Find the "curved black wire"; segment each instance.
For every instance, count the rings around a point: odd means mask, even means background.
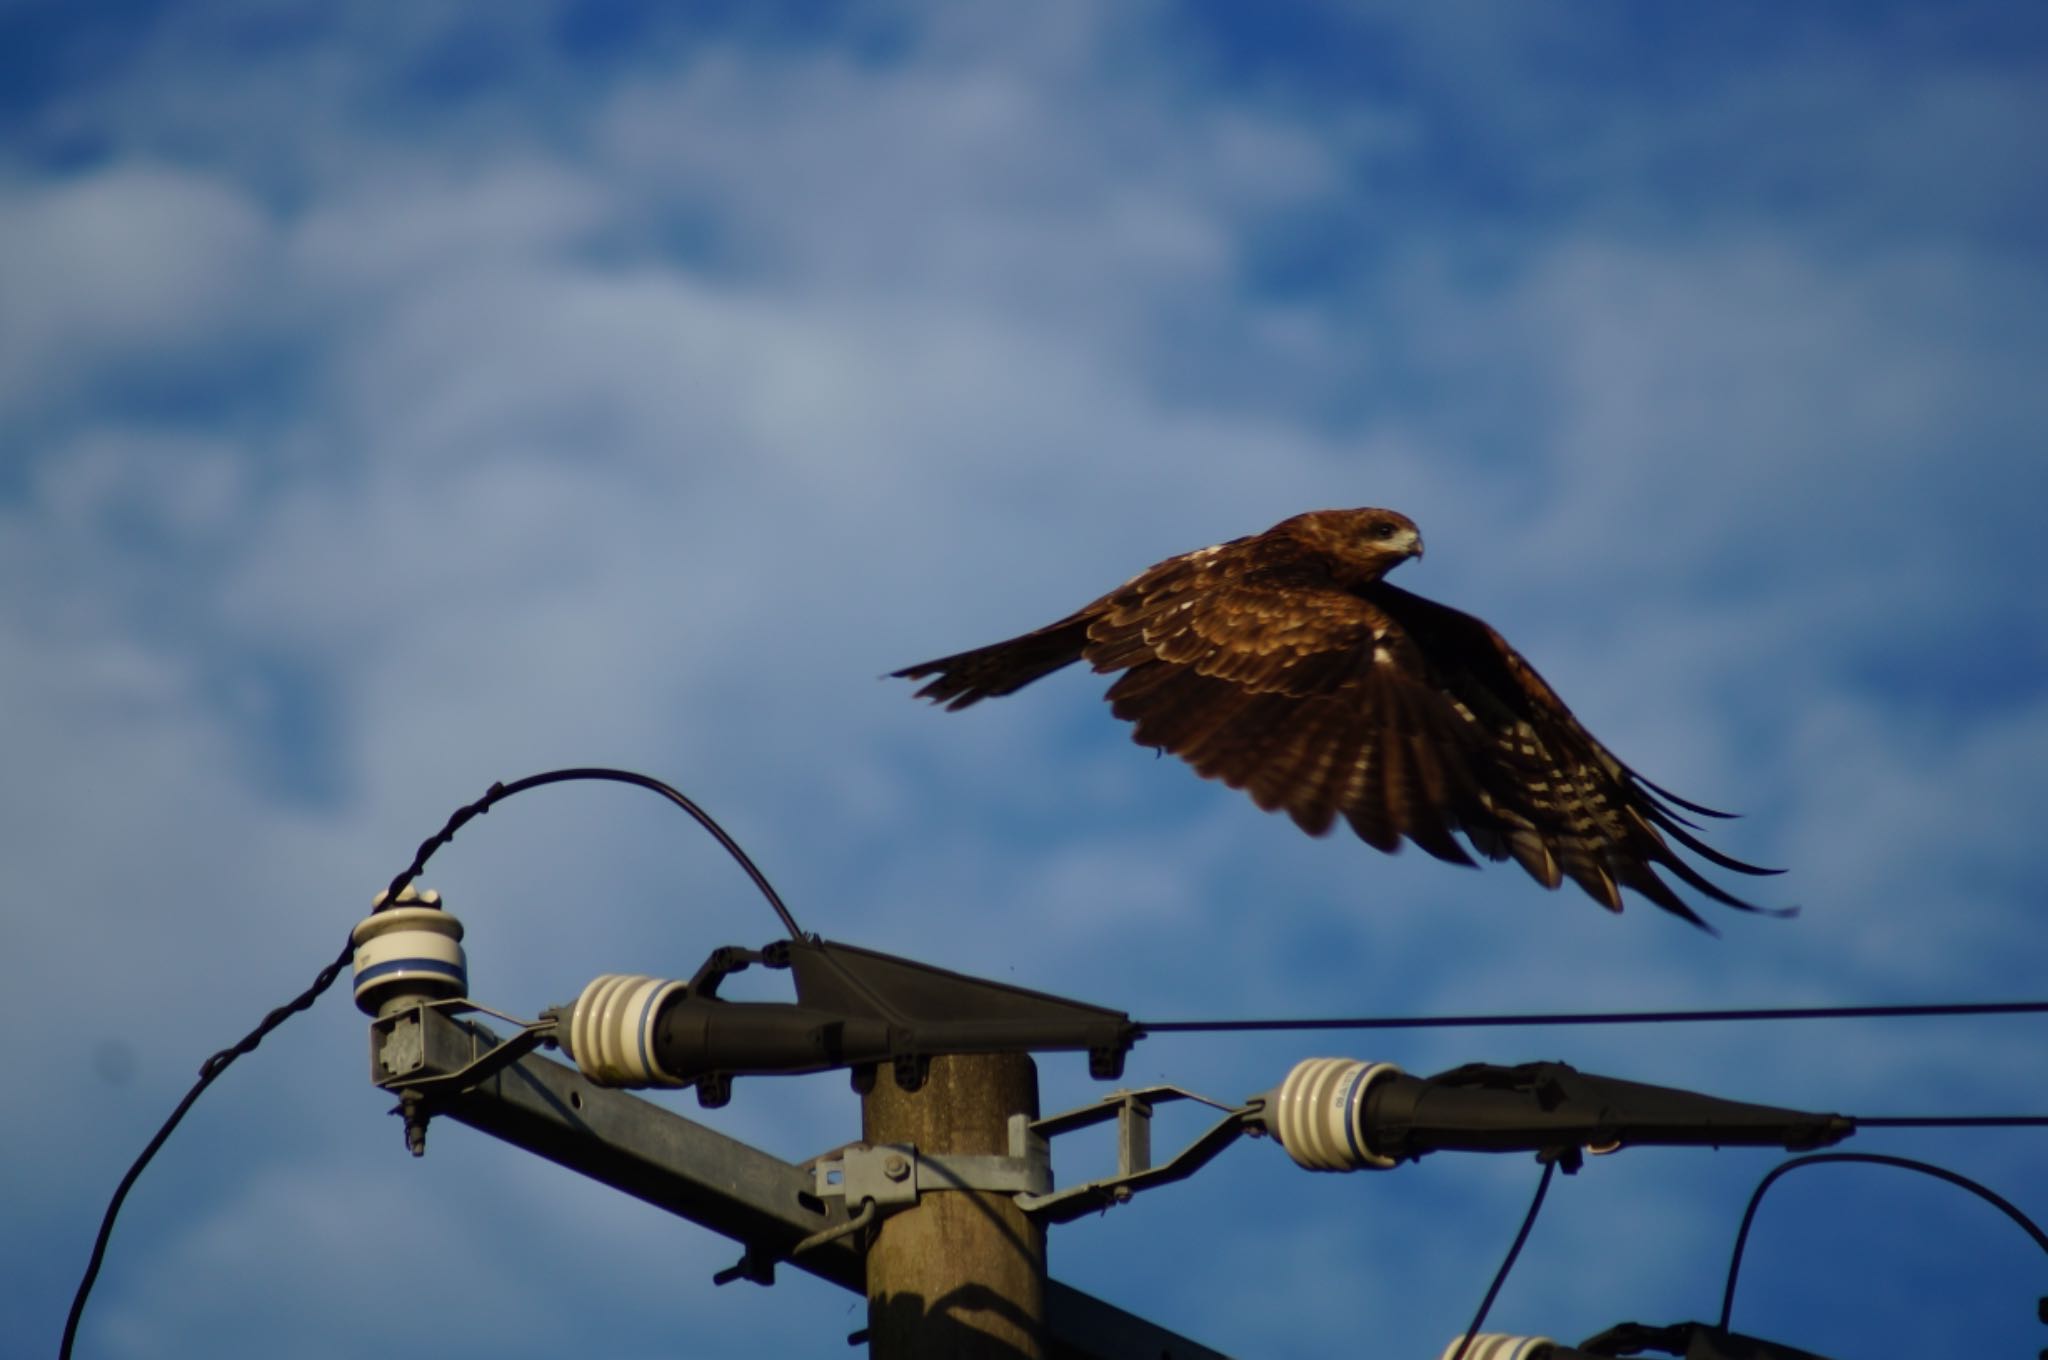
[[[1467,1015],[1423,1017],[1364,1017],[1234,1020],[1143,1021],[1136,1025],[1140,1038],[1148,1034],[1232,1032],[1623,1025],[1628,1024],[1884,1018],[2048,1013],[2048,1001],[2011,1002],[1665,1011]]]
[[[1519,1230],[1505,1258],[1495,1275],[1451,1360],[1463,1360],[1480,1331],[1500,1290],[1513,1267],[1533,1227],[1557,1167],[1556,1158],[1546,1158],[1535,1194]]]
[[[60,1345],[59,1360],[70,1359],[86,1302],[101,1269],[116,1218],[133,1185],[199,1097],[235,1059],[253,1050],[270,1033],[292,1015],[309,1008],[352,962],[354,947],[352,937],[338,956],[319,973],[312,984],[292,1000],[272,1010],[258,1026],[236,1044],[213,1054],[201,1065],[199,1078],[129,1168],[112,1196],[102,1219],[86,1269],[70,1306]]]
[[[538,787],[569,781],[604,781],[622,783],[648,789],[670,800],[696,820],[742,868],[769,903],[793,941],[804,938],[794,918],[765,876],[732,837],[700,806],[673,787],[657,779],[630,771],[601,767],[573,767],[541,773],[508,783],[494,783],[482,798],[456,811],[440,831],[422,842],[408,868],[392,879],[384,901],[394,901],[421,874],[427,861],[467,823],[507,797]]]
[[[255,1029],[230,1048],[216,1052],[201,1065],[199,1078],[129,1168],[110,1199],[79,1286],[75,1292],[60,1343],[59,1360],[70,1360],[85,1306],[103,1264],[114,1223],[132,1187],[202,1093],[237,1058],[253,1050],[272,1031],[292,1015],[308,1009],[353,962],[353,934],[342,950],[317,976],[312,985],[290,1001],[272,1010]],[[673,787],[646,775],[600,767],[554,770],[507,783],[494,783],[482,798],[457,810],[437,833],[421,843],[409,867],[391,880],[382,901],[393,903],[420,874],[428,861],[463,826],[507,797],[536,787],[575,780],[611,781],[639,786],[661,794],[690,814],[743,868],[768,901],[794,941],[802,937],[795,920],[770,883],[740,847],[701,807]]]
[[[1969,1191],[1997,1207],[2030,1235],[2043,1252],[2048,1254],[2048,1235],[2015,1205],[1977,1181],[1947,1169],[1929,1163],[1888,1154],[1841,1152],[1815,1154],[1794,1158],[1772,1169],[1759,1182],[1748,1203],[1733,1248],[1718,1327],[1724,1331],[1728,1330],[1740,1266],[1750,1229],[1764,1194],[1776,1180],[1797,1168],[1822,1163],[1869,1163],[1923,1173]]]

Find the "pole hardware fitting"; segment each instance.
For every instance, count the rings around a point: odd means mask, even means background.
[[[712,1281],[715,1286],[722,1286],[742,1279],[766,1287],[775,1284],[775,1267],[780,1257],[755,1245],[749,1245],[738,1262],[713,1274]],[[799,1243],[799,1250],[805,1244]]]
[[[925,1153],[911,1143],[852,1144],[810,1163],[818,1198],[840,1197],[857,1218],[817,1235],[824,1240],[847,1233],[872,1209],[877,1218],[916,1204],[924,1193],[968,1190],[1017,1196],[1020,1200],[1049,1193],[1053,1186],[1049,1146],[1024,1115],[1013,1115],[1008,1128],[1009,1155]]]
[[[1189,1178],[1242,1136],[1263,1133],[1256,1121],[1260,1101],[1236,1107],[1176,1086],[1157,1085],[1112,1093],[1097,1102],[1038,1120],[1028,1125],[1032,1134],[1043,1140],[1113,1120],[1117,1121],[1117,1168],[1113,1174],[1065,1188],[1018,1194],[1015,1203],[1025,1212],[1046,1223],[1063,1223],[1128,1201],[1139,1191]],[[1152,1119],[1155,1106],[1186,1099],[1222,1112],[1222,1118],[1166,1162],[1155,1164],[1152,1158]]]
[[[1855,1132],[1854,1121],[1843,1116],[1731,1101],[1703,1094],[1585,1073],[1557,1061],[1508,1066],[1472,1063],[1426,1078],[1408,1075],[1389,1064],[1334,1063],[1340,1076],[1351,1068],[1368,1069],[1359,1080],[1329,1083],[1330,1100],[1315,1103],[1303,1128],[1327,1121],[1342,1126],[1348,1141],[1365,1152],[1364,1165],[1379,1166],[1411,1161],[1435,1151],[1534,1152],[1568,1172],[1576,1170],[1584,1153],[1600,1155],[1635,1146],[1758,1146],[1803,1151],[1836,1143]],[[1283,1121],[1274,1130],[1298,1162],[1321,1170]],[[1274,1097],[1284,1116],[1286,1094],[1324,1059],[1300,1063]],[[1352,1169],[1356,1161],[1329,1169]],[[1323,1141],[1335,1147],[1334,1132]]]
[[[1559,1062],[1540,1062],[1506,1066],[1474,1062],[1430,1077],[1411,1076],[1390,1063],[1338,1058],[1311,1058],[1297,1062],[1280,1085],[1255,1102],[1255,1119],[1303,1168],[1314,1171],[1384,1170],[1438,1151],[1528,1152],[1570,1174],[1580,1169],[1586,1155],[1603,1155],[1633,1146],[1762,1146],[1798,1151],[1839,1142],[1856,1130],[1847,1117],[1731,1101],[1694,1092],[1584,1073]]]
[[[413,1157],[424,1156],[426,1128],[440,1101],[482,1085],[538,1048],[552,1043],[556,1024],[551,1016],[527,1023],[502,1015],[464,997],[453,997],[387,1010],[370,1025],[371,1071],[373,1085],[399,1094],[400,1103],[391,1112],[404,1118],[406,1144]],[[503,1041],[480,1025],[453,1019],[456,1014],[481,1011],[518,1024],[519,1031]],[[444,1019],[429,1025],[428,1011]]]
[[[760,951],[727,946],[714,951],[688,982],[635,975],[606,975],[590,982],[574,1002],[558,1008],[560,1041],[589,1081],[617,1088],[695,1086],[701,1105],[724,1104],[736,1076],[796,1074],[848,1068],[858,1083],[871,1083],[882,1068],[905,1090],[919,1089],[934,1055],[1083,1050],[1097,1079],[1117,1078],[1140,1031],[1126,1013],[936,968],[915,961],[816,938],[777,941]],[[724,979],[754,964],[791,971],[796,1002],[728,1001],[717,994]]]
[[[393,901],[381,890],[373,900],[372,914],[357,924],[352,930],[354,992],[357,1006],[367,1014],[379,1017],[423,1000],[457,998],[467,991],[467,961],[461,942],[465,933],[461,921],[442,907],[438,892],[408,887]]]
[[[439,1096],[475,1087],[555,1038],[555,1022],[551,1016],[530,1023],[500,1014],[470,999],[458,997],[412,1005],[373,1020],[370,1029],[373,1083],[386,1089],[416,1092],[424,1096]],[[520,1028],[511,1038],[502,1040],[479,1025],[460,1023],[430,1027],[424,1023],[424,1013],[430,1010],[450,1016],[476,1011],[506,1019]],[[434,1073],[428,1076],[411,1075],[423,1071]]]
[[[742,1279],[764,1286],[775,1284],[775,1268],[778,1264],[845,1237],[863,1234],[860,1245],[865,1249],[867,1231],[878,1224],[881,1214],[877,1203],[870,1199],[844,1222],[812,1233],[798,1241],[785,1252],[770,1251],[756,1244],[749,1245],[738,1262],[714,1274],[711,1281],[717,1287]]]
[[[1034,1121],[1021,1114],[1011,1116],[1008,1128],[1009,1156],[924,1154],[911,1144],[852,1145],[811,1162],[818,1197],[842,1197],[857,1219],[821,1232],[795,1249],[845,1235],[875,1219],[915,1204],[923,1193],[944,1190],[977,1190],[1012,1195],[1018,1208],[1044,1223],[1063,1223],[1129,1201],[1138,1191],[1188,1178],[1243,1136],[1260,1136],[1264,1131],[1258,1121],[1262,1100],[1235,1107],[1179,1087],[1161,1085],[1115,1092],[1093,1104]],[[1050,1153],[1051,1138],[1113,1120],[1117,1123],[1117,1168],[1113,1174],[1061,1189],[1054,1189]],[[1222,1118],[1174,1156],[1156,1165],[1152,1157],[1152,1119],[1155,1106],[1185,1099],[1220,1111]]]
[[[1660,1326],[1635,1322],[1623,1322],[1579,1343],[1577,1349],[1550,1344],[1548,1351],[1502,1349],[1484,1354],[1511,1357],[1527,1354],[1549,1354],[1561,1360],[1589,1360],[1593,1357],[1666,1355],[1689,1360],[1829,1360],[1821,1354],[1695,1321]],[[1533,1347],[1539,1339],[1500,1337],[1495,1340],[1504,1347],[1516,1342]],[[1448,1357],[1463,1338],[1455,1338],[1444,1353]],[[1482,1355],[1476,1346],[1467,1356]],[[1485,1333],[1474,1342],[1487,1339]]]
[[[1018,1201],[1050,1191],[1052,1184],[1049,1148],[1024,1115],[1012,1115],[1008,1130],[1009,1155],[921,1153],[914,1144],[851,1144],[807,1163],[818,1199],[842,1198],[850,1216],[844,1221],[808,1235],[780,1255],[750,1248],[740,1261],[713,1276],[715,1285],[745,1279],[764,1285],[773,1284],[775,1265],[842,1238],[865,1234],[889,1214],[915,1206],[923,1194],[950,1191],[976,1191],[1017,1196]]]

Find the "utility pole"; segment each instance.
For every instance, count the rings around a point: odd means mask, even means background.
[[[867,1256],[870,1348],[874,1360],[1042,1360],[1046,1353],[1045,1326],[1046,1263],[1044,1226],[1027,1216],[1008,1193],[923,1186],[915,1206],[885,1217]],[[930,1157],[1000,1155],[1007,1151],[1011,1116],[1038,1117],[1036,1066],[1026,1053],[935,1055],[918,1090],[905,1091],[884,1063],[863,1098],[863,1136],[868,1145],[909,1144]]]
[[[876,1360],[1121,1360],[1223,1360],[1217,1353],[1047,1278],[1045,1230],[1195,1173],[1244,1134],[1267,1133],[1306,1170],[1384,1170],[1434,1151],[1534,1151],[1554,1163],[1627,1145],[1824,1147],[1855,1132],[1854,1119],[1736,1102],[1580,1072],[1561,1063],[1469,1064],[1432,1077],[1411,1077],[1392,1064],[1323,1057],[1298,1062],[1275,1089],[1234,1105],[1169,1085],[1119,1091],[1096,1103],[1041,1119],[1032,1051],[1085,1050],[1093,1077],[1115,1080],[1142,1028],[1120,1013],[806,936],[758,950],[716,949],[690,981],[610,973],[504,1039],[464,1013],[490,1010],[468,999],[461,924],[424,893],[356,927],[356,1002],[371,1020],[371,1080],[398,1097],[409,1150],[422,1155],[430,1119],[444,1114],[737,1239],[744,1254],[713,1281],[772,1284],[784,1264],[868,1295],[867,1341]],[[729,1099],[733,1076],[850,1068],[862,1097],[863,1140],[799,1165],[780,1161],[621,1089],[694,1085],[706,1106]],[[1115,1121],[1116,1171],[1056,1188],[1049,1145],[1058,1134]],[[1174,1099],[1200,1102],[1222,1117],[1163,1163],[1151,1158],[1152,1109]],[[723,977],[756,963],[793,972],[797,1003],[732,1002],[716,996]],[[572,1068],[539,1055],[541,1045],[560,1046],[578,1065]]]

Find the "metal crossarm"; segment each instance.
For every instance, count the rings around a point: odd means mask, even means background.
[[[747,1254],[727,1277],[772,1282],[774,1264],[782,1262],[859,1294],[866,1289],[866,1265],[858,1233],[848,1230],[791,1255],[806,1239],[854,1224],[843,1197],[818,1195],[815,1169],[783,1161],[626,1091],[599,1087],[566,1065],[533,1052],[496,1068],[488,1059],[506,1042],[477,1021],[452,1017],[441,1007],[421,1006],[393,1013],[417,1026],[403,1039],[406,1071],[394,1071],[373,1051],[373,1082],[400,1095],[468,1067],[482,1079],[415,1100],[421,1119],[442,1114],[738,1241]],[[1229,1360],[1225,1355],[1057,1281],[1047,1281],[1046,1320],[1055,1360],[1110,1360],[1136,1354],[1173,1356],[1177,1360]],[[927,1160],[926,1190],[940,1188],[948,1172],[973,1177],[991,1169],[960,1157]]]

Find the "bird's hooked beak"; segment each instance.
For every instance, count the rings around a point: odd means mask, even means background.
[[[1424,543],[1418,532],[1411,529],[1406,531],[1398,538],[1393,541],[1404,553],[1406,557],[1421,559],[1424,555]]]

